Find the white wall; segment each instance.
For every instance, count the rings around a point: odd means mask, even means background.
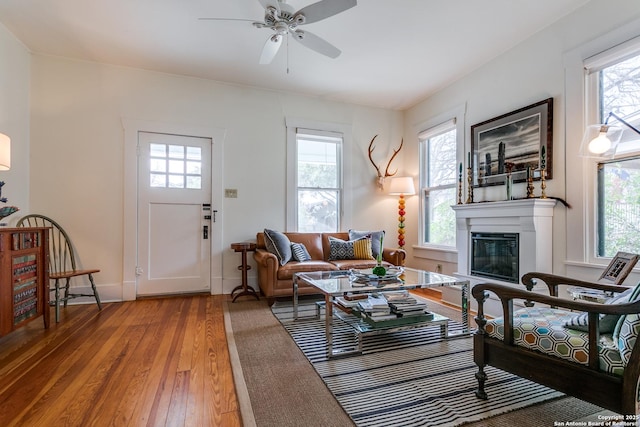
[[[2,196],[8,199],[7,206],[17,206],[21,211],[29,210],[29,140],[29,121],[30,55],[28,51],[4,26],[0,25],[0,132],[8,135],[11,139],[12,160],[11,171],[0,171],[0,181],[4,181],[5,185],[2,189]],[[19,218],[22,212],[18,212],[2,221],[11,225]]]
[[[378,193],[373,182],[374,172],[366,157],[368,142],[379,133],[377,153],[384,163],[404,135],[405,147],[395,162],[401,174],[418,175],[416,125],[466,104],[465,143],[463,154],[470,149],[469,126],[548,97],[554,97],[553,180],[548,182],[547,194],[564,198],[574,205],[569,215],[582,210],[580,198],[576,199],[565,179],[580,180],[566,165],[575,163],[575,143],[580,141],[582,111],[576,111],[575,94],[568,93],[566,55],[639,19],[640,3],[635,0],[591,0],[587,5],[460,80],[403,113],[203,80],[31,54],[4,27],[0,26],[0,131],[12,136],[13,166],[10,172],[0,172],[0,179],[8,182],[2,192],[16,205],[25,212],[45,212],[59,219],[71,232],[85,265],[99,265],[103,271],[97,278],[100,286],[116,290],[122,283],[124,159],[122,118],[225,129],[223,188],[238,188],[238,198],[219,200],[214,208],[223,211],[223,277],[229,281],[239,281],[238,255],[228,249],[230,242],[255,238],[255,233],[265,227],[280,229],[285,227],[285,116],[351,124],[354,138],[351,157],[353,223],[344,227],[383,228],[393,237],[397,225],[396,198]],[[444,273],[455,272],[455,253],[437,254],[416,250],[418,223],[418,196],[407,199],[407,249],[411,252],[407,265],[432,269],[444,260]],[[567,209],[557,206],[554,221],[553,263],[555,273],[565,273],[567,253],[579,254],[582,242],[574,243],[574,235],[569,236]],[[491,200],[501,188],[476,192],[476,200]],[[579,270],[572,273],[593,277],[593,271]],[[418,252],[427,258],[414,258]],[[521,185],[514,190],[524,192]]]
[[[452,85],[435,94],[407,111],[405,115],[405,139],[409,144],[409,151],[417,152],[418,142],[414,126],[466,103],[465,143],[464,154],[470,150],[470,127],[475,124],[550,97],[554,97],[553,132],[553,179],[547,182],[547,195],[563,198],[573,205],[571,214],[583,212],[582,200],[575,191],[567,191],[567,180],[580,186],[581,176],[568,172],[567,164],[574,164],[579,161],[575,145],[580,143],[584,127],[581,121],[576,123],[574,119],[583,116],[581,100],[567,100],[565,80],[566,76],[566,54],[577,47],[610,33],[640,17],[640,3],[636,0],[592,0],[582,8],[532,37],[512,50],[488,62],[484,66]],[[582,241],[567,233],[568,209],[558,204],[554,211],[553,267],[554,273],[565,274],[567,255],[572,246],[581,245]],[[408,264],[417,266],[434,265],[433,258],[439,256],[436,252],[414,249]],[[500,200],[505,189],[501,187],[475,190],[474,201]],[[406,156],[405,169],[418,176],[418,157]],[[573,274],[597,280],[597,272],[572,270]],[[524,184],[516,184],[513,191],[516,196],[525,194]],[[409,227],[417,230],[417,215],[409,215]],[[410,234],[408,246],[417,245],[417,235]],[[581,81],[581,75],[572,75],[569,81]],[[536,194],[540,194],[539,182],[534,182]],[[640,36],[640,25],[635,25],[635,33]],[[446,265],[445,270],[455,269],[456,265]],[[580,250],[571,250],[572,253],[584,253]],[[413,257],[414,253],[427,259]],[[572,118],[567,127],[567,117]]]
[[[52,215],[69,229],[85,265],[99,266],[103,271],[95,279],[110,294],[104,298],[118,299],[123,277],[123,197],[124,192],[123,167],[124,146],[122,119],[168,123],[198,127],[212,127],[225,129],[223,188],[238,189],[238,199],[213,200],[213,208],[219,211],[223,219],[223,277],[226,292],[239,283],[239,255],[229,249],[229,243],[251,239],[264,228],[285,229],[286,116],[323,121],[345,123],[352,127],[354,146],[350,147],[352,164],[344,166],[352,175],[354,199],[348,202],[352,208],[353,222],[344,227],[396,229],[395,199],[378,193],[373,180],[375,173],[366,156],[368,143],[374,134],[379,134],[379,156],[391,151],[390,145],[397,145],[402,133],[402,113],[226,84],[205,80],[39,55],[34,55],[32,67],[31,209]],[[250,271],[250,282],[255,283],[255,269]]]

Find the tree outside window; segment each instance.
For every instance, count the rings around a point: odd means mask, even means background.
[[[450,207],[456,203],[456,160],[457,132],[454,120],[445,124],[437,126],[424,132],[419,136],[421,145],[421,183],[423,198],[424,221],[422,243],[443,246],[456,246],[455,211]]]
[[[640,241],[637,237],[640,231],[640,136],[621,123],[617,123],[613,117],[608,124],[620,126],[623,130],[623,138],[615,160],[598,163],[597,234],[597,255],[603,257],[612,257],[619,251],[640,253]],[[611,111],[619,116],[636,128],[640,125],[640,53],[638,55],[621,61],[604,68],[597,73],[599,93],[600,118],[603,122]]]
[[[297,141],[297,231],[302,232],[334,232],[339,230],[340,222],[341,178],[340,167],[340,156],[342,139],[337,137],[312,135],[299,132],[296,137]]]

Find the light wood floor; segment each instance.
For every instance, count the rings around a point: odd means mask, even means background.
[[[52,326],[46,331],[40,318],[0,339],[0,426],[238,426],[242,425],[232,374],[224,327],[223,306],[226,296],[199,296],[146,299],[131,302],[104,304],[102,312],[94,305],[70,306],[62,311],[60,323],[56,324],[52,315]]]

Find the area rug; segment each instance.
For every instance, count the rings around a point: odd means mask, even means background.
[[[487,367],[486,391],[490,397],[487,401],[476,398],[474,392],[476,385],[475,375],[477,368],[473,361],[473,343],[471,337],[446,340],[440,339],[440,327],[434,326],[364,338],[363,349],[365,354],[328,360],[325,353],[324,316],[313,320],[316,308],[315,301],[306,301],[300,305],[300,314],[305,320],[294,321],[291,302],[276,302],[272,310],[343,408],[357,426],[455,426],[484,419],[563,396],[558,392],[494,368]],[[336,348],[354,345],[353,329],[348,318],[344,320],[334,319],[333,328]],[[451,321],[449,328],[453,332],[461,328],[460,323]]]

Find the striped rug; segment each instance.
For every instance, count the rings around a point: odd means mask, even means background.
[[[563,394],[491,367],[486,368],[488,401],[475,398],[476,381],[474,376],[477,368],[473,361],[473,343],[471,337],[446,340],[441,340],[439,326],[434,326],[368,337],[364,341],[364,354],[327,360],[323,311],[320,320],[311,319],[315,313],[315,302],[307,301],[300,305],[300,316],[309,318],[294,322],[291,302],[275,302],[272,310],[356,425],[361,426],[456,426],[469,422],[476,421],[562,396]],[[351,319],[334,319],[334,348],[350,347],[355,343]],[[454,332],[462,327],[458,322],[450,321],[449,329]]]

